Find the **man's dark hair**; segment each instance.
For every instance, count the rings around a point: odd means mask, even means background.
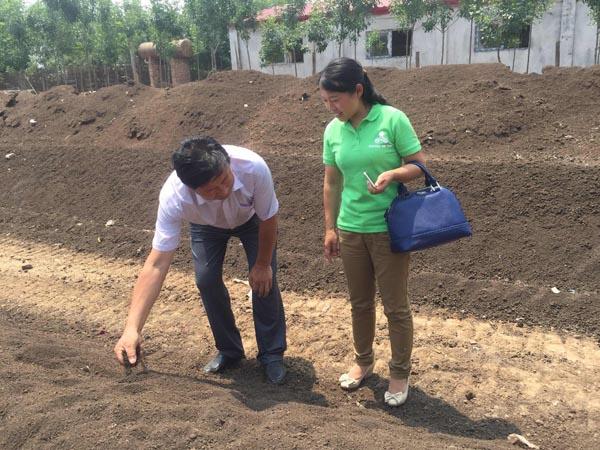
[[[230,159],[225,149],[213,138],[209,136],[193,136],[185,139],[180,143],[180,147],[172,154],[172,163],[177,175],[184,184],[190,188],[195,189],[206,184],[212,179],[220,174],[230,164]]]

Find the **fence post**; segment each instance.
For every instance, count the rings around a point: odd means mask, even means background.
[[[420,68],[420,53],[418,50],[415,54],[415,59],[416,67],[419,68]]]
[[[560,41],[557,41],[555,47],[555,66],[558,67],[560,66]]]

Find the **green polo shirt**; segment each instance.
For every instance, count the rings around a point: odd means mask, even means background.
[[[397,183],[392,183],[383,193],[375,195],[369,192],[364,174],[365,170],[374,183],[382,172],[398,168],[402,165],[402,159],[421,150],[420,142],[407,116],[401,111],[391,106],[374,104],[368,114],[355,130],[350,121],[343,122],[335,117],[325,128],[323,143],[323,164],[337,167],[343,176],[343,186],[340,209],[337,221],[338,228],[346,231],[362,233],[372,233],[383,232],[387,230],[384,214],[397,192]]]

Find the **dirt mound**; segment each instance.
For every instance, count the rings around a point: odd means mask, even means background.
[[[479,316],[513,321],[519,316],[529,322],[600,335],[600,308],[597,281],[600,277],[600,213],[596,193],[600,180],[600,69],[552,70],[542,75],[515,75],[499,65],[434,67],[411,71],[368,69],[373,81],[390,102],[408,112],[424,144],[435,176],[457,192],[475,229],[473,239],[413,255],[412,302],[444,306]],[[244,144],[264,155],[273,172],[281,205],[280,284],[285,290],[345,293],[345,282],[340,263],[325,265],[322,258],[321,135],[330,116],[321,103],[314,78],[303,80],[254,72],[222,72],[202,81],[163,91],[141,86],[116,86],[93,93],[77,93],[63,86],[39,95],[16,100],[0,118],[1,149],[16,155],[1,162],[0,227],[6,233],[115,257],[142,258],[149,248],[160,186],[169,173],[169,152],[185,134],[209,133],[225,143]],[[227,260],[227,274],[245,277],[246,264],[238,246],[233,244]],[[178,264],[190,268],[189,251],[180,251]],[[117,222],[112,228],[104,226],[109,219]],[[557,287],[561,294],[552,294],[551,287]]]
[[[18,140],[50,143],[54,145],[89,145],[92,141],[95,148],[163,148],[172,149],[186,135],[207,133],[231,143],[239,143],[245,140],[245,124],[271,96],[298,82],[295,78],[286,76],[274,77],[257,72],[223,72],[214,74],[201,82],[185,84],[174,89],[156,89],[141,85],[118,85],[91,92],[78,92],[70,86],[58,86],[35,97],[19,92],[13,108],[5,110],[4,131],[0,126],[0,136]]]

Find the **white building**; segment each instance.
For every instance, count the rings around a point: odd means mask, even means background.
[[[593,65],[594,61],[598,29],[591,19],[588,6],[578,0],[558,0],[540,20],[534,23],[530,33],[525,29],[521,40],[523,48],[500,50],[501,61],[518,72],[526,73],[529,56],[529,72],[541,72],[544,66],[557,65],[564,67]],[[398,23],[389,12],[390,0],[382,0],[373,12],[369,26],[356,45],[345,42],[342,46],[341,56],[355,57],[365,66],[384,66],[405,68],[407,63],[406,41],[408,37],[410,61],[413,67],[441,64],[442,59],[442,33],[437,30],[427,33],[418,22],[411,40],[410,33],[399,30]],[[259,54],[261,43],[260,25],[252,32],[246,49],[245,42],[238,38],[236,30],[231,27],[229,34],[233,70],[260,70],[268,73],[297,75],[301,77],[309,76],[323,69],[330,60],[339,56],[337,43],[332,42],[323,53],[306,53],[296,65],[292,64],[290,55],[282,55],[282,62],[261,68]],[[470,59],[472,63],[497,63],[497,50],[483,48],[479,41],[477,26],[457,16],[445,33],[443,59],[445,64],[468,64]],[[370,55],[366,45],[368,33],[379,31],[382,44],[376,56]],[[276,7],[261,11],[258,17],[259,24],[268,17],[278,14]],[[456,7],[459,0],[446,0],[448,4]],[[310,13],[310,4],[301,20],[305,20]],[[310,49],[310,45],[305,39],[305,43]]]

